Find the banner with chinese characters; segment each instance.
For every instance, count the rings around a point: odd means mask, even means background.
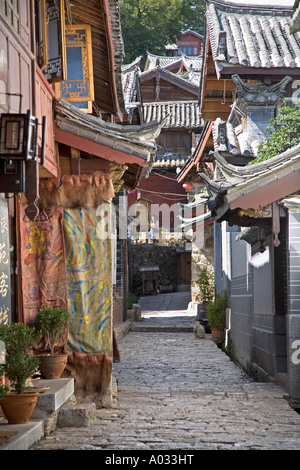
[[[0,324],[6,324],[11,322],[11,292],[10,271],[9,228],[8,208],[8,204],[6,199],[0,199]]]

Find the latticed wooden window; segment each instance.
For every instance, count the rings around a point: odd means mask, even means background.
[[[45,76],[50,83],[64,80],[66,73],[65,50],[65,7],[64,0],[36,0],[36,21],[37,61]]]
[[[19,32],[19,27],[20,23],[19,14],[19,0],[0,0],[0,5],[1,13],[5,16],[7,20],[13,27],[18,34]]]
[[[57,84],[57,95],[67,101],[70,101],[75,106],[86,112],[92,112],[92,103],[94,99],[93,67],[92,62],[92,48],[91,29],[90,25],[66,25],[65,32],[66,57],[67,69],[67,75],[65,80]]]

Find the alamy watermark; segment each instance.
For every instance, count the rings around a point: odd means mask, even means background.
[[[127,196],[120,196],[118,208],[109,203],[105,203],[98,206],[96,213],[98,220],[96,231],[98,238],[115,240],[116,239],[123,240],[127,239],[136,240],[143,238],[154,242],[160,240],[163,233],[176,234],[176,240],[180,240],[186,243],[186,249],[191,242],[199,249],[203,247],[204,241],[204,206],[200,206],[192,210],[186,205],[181,206],[175,203],[170,206],[166,204],[152,204],[149,209],[145,204],[137,202],[132,204],[126,211],[121,209],[126,206],[126,201],[121,200]]]
[[[300,340],[294,340],[291,346],[293,350],[296,350],[292,353],[291,360],[294,365],[299,365],[300,363]]]

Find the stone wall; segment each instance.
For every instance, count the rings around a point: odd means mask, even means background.
[[[165,287],[167,285],[172,286],[172,291],[176,291],[178,275],[177,268],[177,248],[175,244],[167,245],[140,243],[136,244],[132,243],[130,246],[130,285],[133,293],[139,296],[142,294],[142,276],[140,270],[141,266],[150,265],[155,265],[159,267],[159,276],[158,284],[162,283]]]
[[[288,278],[288,316],[287,320],[288,346],[288,361],[289,383],[289,390],[293,401],[297,402],[297,407],[300,408],[300,370],[299,355],[300,333],[300,270],[299,261],[300,251],[299,236],[300,214],[300,207],[298,207],[297,211],[293,207],[293,213],[290,209],[289,216],[289,268],[290,270]]]

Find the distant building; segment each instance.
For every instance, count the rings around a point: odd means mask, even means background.
[[[188,31],[183,32],[182,37],[176,41],[176,44],[166,46],[166,56],[179,56],[183,54],[190,56],[198,56],[202,53],[203,40],[203,36],[191,30],[186,30]]]

